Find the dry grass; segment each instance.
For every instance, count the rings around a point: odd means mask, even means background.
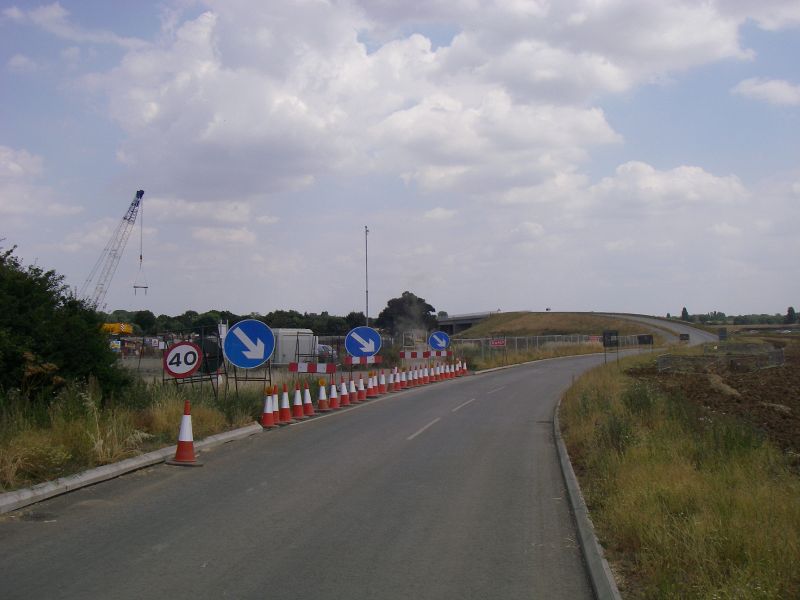
[[[510,312],[493,315],[466,331],[457,335],[458,338],[480,338],[494,335],[507,336],[533,336],[577,334],[600,335],[603,330],[618,330],[621,335],[632,335],[649,331],[649,327],[643,324],[625,320],[584,313],[569,313],[547,312],[543,313],[527,312]]]
[[[137,454],[176,443],[186,397],[192,401],[192,422],[194,438],[198,439],[250,423],[260,412],[263,400],[260,390],[249,390],[236,397],[216,399],[206,391],[158,385],[142,385],[134,390],[136,397],[127,399],[128,404],[103,403],[100,391],[91,381],[89,385],[70,385],[48,406],[38,406],[27,399],[16,396],[1,398],[0,445],[0,491],[8,491],[124,459]]]
[[[594,370],[575,384],[564,397],[561,412],[564,435],[598,534],[623,578],[622,595],[629,598],[800,598],[800,490],[800,481],[790,468],[784,456],[749,427],[723,417],[711,420],[680,398],[670,398],[631,380],[615,365]],[[652,360],[646,356],[632,358],[627,364]]]

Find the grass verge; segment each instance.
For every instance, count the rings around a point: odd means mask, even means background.
[[[784,455],[752,427],[725,415],[712,415],[679,395],[663,393],[632,377],[624,368],[651,363],[651,356],[638,356],[591,371],[576,382],[563,399],[560,416],[564,437],[599,537],[626,598],[664,598],[771,599],[800,597],[800,481]]]

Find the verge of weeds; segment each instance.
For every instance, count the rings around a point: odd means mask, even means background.
[[[792,471],[787,457],[750,426],[725,415],[708,415],[679,396],[665,394],[627,375],[623,369],[649,363],[651,357],[639,356],[593,370],[576,382],[563,399],[560,420],[567,445],[599,536],[616,570],[622,573],[621,591],[626,598],[726,598],[771,599],[800,597],[800,498],[800,480]]]

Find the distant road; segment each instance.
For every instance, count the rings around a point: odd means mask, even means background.
[[[592,598],[552,438],[553,408],[564,389],[583,371],[604,361],[600,354],[541,362],[452,381],[384,397],[359,408],[222,446],[201,455],[206,466],[194,469],[160,465],[35,505],[0,518],[0,599],[164,598],[311,599],[577,599]]]
[[[667,343],[677,343],[679,340],[678,336],[685,333],[690,335],[689,345],[695,345],[717,341],[718,337],[715,335],[689,325],[670,320],[666,320],[642,315],[637,315],[618,313],[607,313],[602,316],[606,316],[639,322],[664,330],[663,337],[667,338]]]

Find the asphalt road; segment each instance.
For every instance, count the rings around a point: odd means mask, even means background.
[[[441,383],[382,398],[357,408],[239,441],[202,453],[203,468],[156,466],[0,517],[0,599],[141,598],[465,599],[510,598],[575,599],[592,598],[553,442],[552,415],[558,397],[576,375],[604,360],[596,355],[547,361]]]

